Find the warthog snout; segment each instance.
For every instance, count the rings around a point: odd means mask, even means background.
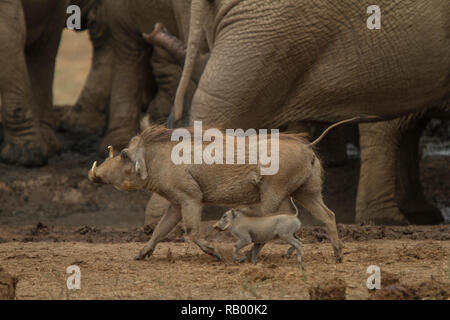
[[[97,165],[98,164],[97,161],[95,161],[92,166],[88,174],[88,178],[91,182],[98,183],[104,183],[103,179],[101,177],[102,175],[99,171],[104,173],[104,167],[102,170],[98,170]],[[108,146],[109,153],[109,157],[105,160],[110,160],[114,158],[114,149],[112,146]],[[99,166],[102,167],[103,165]]]

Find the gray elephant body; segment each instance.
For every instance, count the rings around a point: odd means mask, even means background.
[[[244,1],[230,0],[193,0],[191,30],[184,76],[189,77],[193,67],[196,43],[199,37],[198,21],[202,22],[212,52],[192,102],[191,121],[202,120],[208,123],[228,127],[277,127],[294,120],[329,122],[341,120],[359,114],[377,115],[387,119],[425,108],[447,95],[450,90],[450,2],[435,0],[427,2],[407,1],[382,1],[377,3],[382,10],[382,26],[380,30],[369,30],[366,25],[368,1],[308,1],[286,0],[264,1],[248,0]],[[175,107],[180,109],[183,93],[181,89]]]
[[[448,97],[450,90],[450,3],[436,0],[428,2],[406,1],[382,1],[376,4],[381,8],[381,30],[369,30],[366,25],[368,1],[313,1],[278,0],[269,2],[229,0],[193,0],[191,26],[185,67],[175,104],[175,118],[179,119],[184,102],[184,84],[194,71],[198,42],[203,31],[210,45],[211,55],[200,81],[192,103],[190,121],[203,120],[205,124],[231,128],[240,127],[244,128],[279,127],[291,121],[331,122],[361,114],[377,115],[389,120],[405,114],[398,120],[360,126],[363,161],[357,204],[357,221],[371,220],[380,223],[434,223],[443,221],[439,211],[425,202],[419,181],[417,149],[418,137],[425,109]],[[412,163],[399,170],[399,162],[407,158],[409,153]],[[416,198],[416,208],[405,205],[411,195]],[[385,185],[390,187],[382,191],[376,189]],[[381,175],[376,174],[383,168],[387,170]],[[389,164],[383,167],[383,163],[388,160]],[[416,111],[412,117],[406,115]]]

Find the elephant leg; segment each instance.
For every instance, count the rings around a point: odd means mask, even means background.
[[[137,134],[139,130],[139,123],[141,111],[143,109],[145,91],[148,85],[149,55],[149,51],[135,39],[126,37],[126,43],[117,43],[114,52],[114,63],[111,99],[109,111],[109,118],[107,132],[100,146],[99,153],[105,157],[107,154],[107,148],[110,144],[119,150],[125,147],[133,136]]]
[[[91,42],[93,45],[93,58],[88,77],[81,93],[74,107],[70,108],[63,116],[61,120],[61,126],[66,129],[73,130],[86,130],[89,132],[97,132],[103,130],[106,124],[106,116],[110,99],[111,89],[114,53],[110,37],[98,35],[89,29]],[[107,37],[107,39],[102,38]]]
[[[418,146],[420,135],[428,120],[421,112],[412,115],[389,121],[372,124],[360,124],[361,165],[356,207],[356,222],[370,221],[382,224],[433,224],[442,222],[443,218],[439,210],[426,201],[420,182],[419,167],[420,155]]]
[[[61,146],[54,130],[56,125],[55,115],[53,109],[53,84],[55,69],[56,57],[61,38],[61,31],[56,28],[64,23],[64,15],[60,14],[65,11],[64,3],[59,3],[59,9],[55,8],[49,17],[49,21],[40,39],[35,43],[26,48],[26,57],[30,80],[35,100],[38,107],[38,113],[42,136],[46,143],[50,152],[56,152],[60,150]]]
[[[0,22],[0,89],[2,101],[2,117],[4,132],[4,144],[1,151],[1,157],[4,162],[29,166],[45,165],[50,150],[42,135],[39,120],[39,111],[35,101],[25,55],[26,31],[25,20],[22,6],[20,2],[0,2],[0,11],[2,15]]]
[[[167,118],[171,111],[175,97],[175,95],[177,88],[178,82],[181,76],[181,69],[178,65],[174,64],[171,57],[162,49],[158,47],[154,47],[152,55],[151,62],[152,69],[158,89],[154,98],[150,103],[148,111],[152,119],[158,119]]]

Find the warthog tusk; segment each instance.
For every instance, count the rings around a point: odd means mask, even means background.
[[[96,173],[95,173],[97,165],[97,161],[96,160],[93,164],[93,165],[91,169],[92,177],[95,178],[96,178]]]
[[[109,152],[109,158],[113,158],[114,156],[114,150],[113,146],[108,146]]]

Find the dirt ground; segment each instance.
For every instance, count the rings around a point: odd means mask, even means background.
[[[152,231],[143,229],[144,210],[150,195],[145,192],[120,192],[109,186],[94,185],[87,180],[87,173],[94,160],[100,160],[95,154],[101,137],[59,130],[58,135],[63,143],[62,154],[51,157],[46,167],[30,169],[0,164],[0,266],[17,279],[16,299],[256,299],[304,299],[315,298],[380,299],[448,299],[450,295],[450,225],[401,227],[342,224],[338,226],[340,236],[345,242],[344,263],[335,265],[326,230],[322,227],[307,226],[302,229],[304,272],[295,267],[295,258],[288,260],[283,258],[288,246],[278,242],[268,244],[261,252],[259,265],[253,266],[247,263],[237,266],[230,262],[233,241],[229,234],[211,231],[212,221],[202,222],[202,228],[208,238],[220,246],[227,261],[219,262],[201,252],[195,245],[184,242],[183,233],[178,229],[160,244],[151,259],[139,262],[131,260],[150,237]],[[86,34],[65,33],[58,58],[55,80],[55,105],[73,105],[82,87],[89,68],[91,50]],[[336,213],[338,223],[353,223],[359,160],[353,159],[346,166],[326,169],[324,194],[327,203]],[[421,163],[421,177],[425,193],[429,201],[442,208],[450,208],[450,156],[424,158]],[[366,287],[367,269],[371,264],[381,267],[382,289],[370,293]],[[66,285],[66,267],[77,264],[81,269],[81,290],[69,291]]]
[[[0,265],[17,279],[16,299],[311,299],[445,299],[450,298],[450,225],[432,226],[406,226],[337,225],[340,237],[345,243],[343,264],[336,264],[325,228],[312,226],[301,229],[303,271],[296,267],[295,258],[288,259],[284,256],[289,246],[278,240],[265,246],[261,252],[256,267],[246,262],[238,266],[231,262],[233,240],[228,232],[219,232],[212,230],[212,221],[202,222],[202,231],[222,252],[226,262],[220,262],[200,251],[197,246],[184,240],[183,232],[172,232],[171,236],[158,245],[153,256],[145,261],[133,261],[134,257],[150,237],[150,233],[140,228],[131,229],[110,227],[100,228],[85,226],[49,226],[42,224],[18,227],[0,226]],[[366,286],[367,269],[371,264],[381,267],[381,290],[369,291]],[[81,269],[81,290],[68,290],[66,268],[75,264]]]
[[[394,294],[410,299],[446,299],[450,297],[450,278],[449,241],[372,240],[360,243],[356,242],[346,243],[343,264],[334,264],[331,246],[327,243],[304,244],[303,249],[303,271],[296,267],[295,258],[288,260],[283,256],[289,246],[278,244],[269,244],[261,252],[259,262],[256,266],[247,263],[237,266],[230,262],[222,263],[202,253],[195,245],[187,243],[161,243],[149,261],[132,261],[133,256],[142,248],[142,243],[96,244],[73,242],[48,243],[44,242],[30,243],[13,242],[0,244],[0,264],[19,279],[16,292],[17,299],[310,299],[310,290],[342,279],[340,291],[345,291],[346,299],[366,299],[390,297]],[[378,265],[381,269],[382,289],[377,292],[369,292],[366,286],[367,279],[370,275],[365,272],[370,265]],[[78,265],[81,271],[81,290],[67,290],[66,282],[68,275],[65,269],[71,265]],[[383,273],[388,280],[394,278],[395,287],[383,292]],[[221,243],[220,247],[230,261],[232,243]]]

